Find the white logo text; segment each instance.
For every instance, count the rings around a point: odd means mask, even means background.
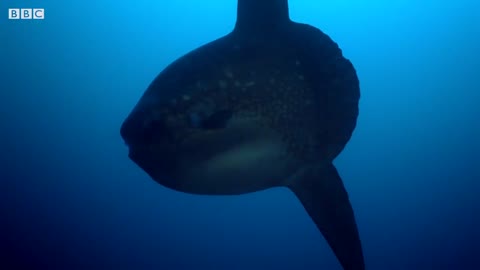
[[[8,10],[8,19],[12,20],[21,19],[44,19],[45,17],[44,9],[42,8],[11,8],[9,9]]]

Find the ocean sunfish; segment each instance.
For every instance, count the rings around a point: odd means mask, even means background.
[[[287,187],[296,195],[332,249],[345,270],[365,270],[360,239],[351,204],[339,174],[332,163],[348,142],[356,125],[360,94],[358,77],[352,63],[345,58],[336,43],[318,29],[309,25],[293,22],[289,19],[288,0],[238,0],[236,24],[232,32],[183,56],[168,66],[155,78],[122,125],[120,133],[129,149],[129,157],[152,178],[162,185],[175,190],[194,194],[225,195],[243,194],[275,187]]]

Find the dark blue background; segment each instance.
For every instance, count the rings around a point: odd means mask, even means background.
[[[171,191],[157,184],[127,158],[127,150],[118,134],[120,125],[150,82],[167,64],[183,54],[230,31],[235,23],[236,0],[128,1],[95,1],[11,0],[0,2],[0,243],[3,263],[14,262],[29,266],[68,269],[264,269],[340,269],[338,262],[297,199],[287,189],[276,189],[240,196],[197,196]],[[290,0],[291,18],[320,28],[339,43],[345,54],[355,64],[361,81],[361,112],[357,128],[348,146],[335,162],[349,192],[356,213],[368,269],[479,269],[480,165],[480,4],[476,1],[324,1]],[[42,21],[8,21],[8,7],[44,7],[46,19]]]

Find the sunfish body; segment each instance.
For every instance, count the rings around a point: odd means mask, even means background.
[[[359,82],[354,68],[334,42],[319,30],[311,26],[292,22],[288,14],[288,0],[238,0],[237,22],[232,32],[183,56],[164,69],[151,84],[121,127],[121,134],[129,148],[129,157],[158,183],[178,191],[197,194],[241,194],[277,187],[287,187],[294,192],[331,247],[344,269],[351,270],[364,269],[363,255],[353,211],[341,179],[332,162],[349,140],[355,127],[358,114]]]

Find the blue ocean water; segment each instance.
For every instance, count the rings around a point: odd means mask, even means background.
[[[172,191],[154,182],[127,157],[127,149],[119,134],[120,125],[154,77],[172,61],[189,51],[229,32],[235,26],[236,0],[186,1],[94,1],[13,0],[0,2],[0,229],[1,265],[32,269],[341,269],[334,255],[298,200],[289,190],[280,188],[239,196],[199,196]],[[332,37],[357,68],[362,93],[358,125],[350,142],[335,162],[351,198],[363,244],[367,269],[480,269],[480,200],[477,196],[480,192],[480,4],[474,0],[441,1],[324,1],[290,0],[290,15],[293,20],[314,25]],[[7,19],[7,9],[14,7],[45,7],[45,20],[12,21]]]

